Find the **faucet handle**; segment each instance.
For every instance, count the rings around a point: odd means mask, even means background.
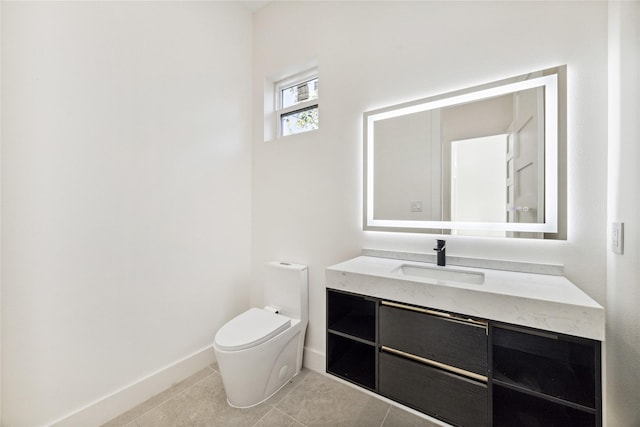
[[[436,242],[436,248],[433,249],[439,251],[445,249],[446,245],[446,241],[441,239],[437,239]]]

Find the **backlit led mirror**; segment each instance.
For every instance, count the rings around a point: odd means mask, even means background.
[[[557,238],[565,232],[560,229],[565,203],[559,203],[559,197],[567,197],[559,188],[559,172],[566,174],[565,165],[559,163],[559,151],[566,143],[559,121],[564,105],[564,85],[565,67],[557,67],[454,92],[364,112],[364,230],[416,232],[496,237]]]

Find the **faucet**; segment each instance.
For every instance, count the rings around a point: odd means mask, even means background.
[[[446,242],[447,241],[438,239],[437,241],[436,239],[437,246],[433,249],[436,251],[437,255],[437,265],[440,266],[445,266],[446,264]]]

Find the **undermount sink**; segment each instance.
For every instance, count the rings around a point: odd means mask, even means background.
[[[470,284],[484,284],[484,273],[480,272],[464,270],[452,269],[448,267],[436,267],[422,266],[411,264],[403,264],[398,268],[397,272],[402,275],[426,278],[444,282],[449,281]]]

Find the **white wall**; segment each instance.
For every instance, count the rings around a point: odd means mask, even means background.
[[[606,377],[607,427],[640,426],[640,411],[637,406],[640,393],[640,311],[638,307],[640,300],[640,200],[638,195],[640,148],[640,84],[637,79],[640,74],[640,2],[609,2],[609,162],[608,201],[607,222],[625,222],[624,255],[607,253]]]
[[[2,21],[2,329],[2,426],[30,426],[48,423],[211,344],[216,329],[249,304],[247,278],[250,252],[251,136],[251,79],[252,19],[250,11],[239,4],[210,2],[3,2]]]
[[[375,138],[374,161],[375,167],[373,179],[376,184],[373,194],[373,219],[442,221],[440,203],[432,204],[433,199],[440,200],[439,186],[432,179],[432,169],[428,165],[439,164],[440,156],[432,152],[432,118],[433,114],[430,110],[376,121],[373,127]],[[421,202],[423,209],[419,212],[412,212],[413,202]],[[405,166],[401,169],[397,167],[398,163]]]
[[[448,252],[453,255],[562,263],[569,278],[594,298],[604,304],[606,271],[606,218],[607,92],[607,3],[601,2],[274,2],[258,12],[254,19],[254,77],[253,240],[252,251],[255,272],[260,261],[273,258],[306,263],[310,265],[310,322],[307,346],[321,360],[325,344],[325,307],[324,268],[359,254],[362,248],[432,252],[434,235],[362,232],[362,112],[381,107],[564,64],[568,64],[568,150],[569,225],[567,241],[541,241],[448,237]],[[320,131],[264,143],[264,88],[268,80],[312,61],[318,61],[320,84]],[[260,292],[256,286],[252,298],[258,299]]]
[[[2,245],[1,246],[2,238],[2,229],[1,225],[2,219],[1,220],[2,211],[0,206],[0,426],[2,423],[2,362],[2,299]],[[3,2],[0,1],[0,205],[2,199],[1,195],[2,191],[2,169],[1,165],[2,163],[1,159],[2,147],[2,119],[1,121],[2,113],[2,74],[2,16]]]

